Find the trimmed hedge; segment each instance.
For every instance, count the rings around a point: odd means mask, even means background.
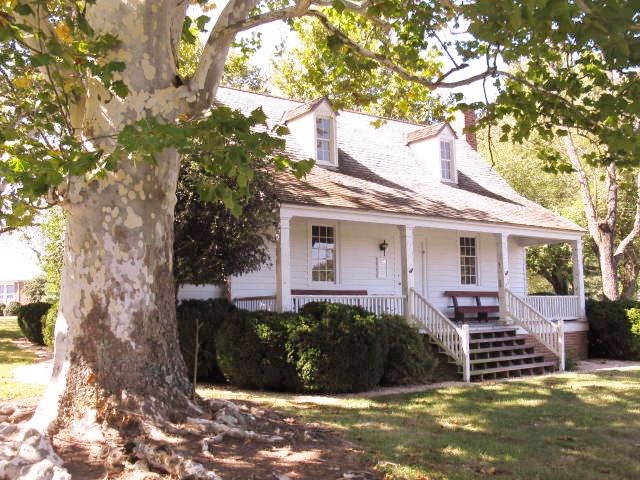
[[[193,378],[196,329],[198,326],[198,366],[197,377],[198,381],[219,382],[225,379],[217,364],[215,338],[220,325],[228,318],[236,318],[236,307],[226,299],[213,299],[209,300],[190,300],[182,301],[177,307],[177,317],[178,331],[181,351],[189,372],[189,378]]]
[[[228,318],[221,326],[216,336],[217,356],[218,364],[228,382],[243,388],[298,391],[300,386],[294,366],[288,361],[287,344],[290,328],[296,319],[296,314],[240,311],[236,318]]]
[[[45,345],[42,332],[43,328],[43,318],[51,306],[51,304],[43,302],[36,302],[20,306],[17,313],[17,317],[18,324],[24,336],[30,341],[39,345]]]
[[[58,312],[58,302],[54,302],[51,306],[44,317],[43,322],[42,333],[44,344],[49,347],[53,347],[55,342],[55,326],[57,318]]]
[[[301,385],[307,391],[332,393],[365,391],[377,386],[382,378],[388,349],[387,333],[384,321],[359,307],[329,303],[316,302],[304,305],[297,320],[291,327],[288,345],[289,354],[298,374]]]
[[[616,301],[599,301],[589,300],[586,306],[586,313],[589,324],[589,356],[592,357],[633,360],[640,359],[640,303],[628,300]]]
[[[415,328],[409,325],[404,317],[398,316],[384,315],[383,320],[387,329],[388,345],[388,352],[381,384],[386,386],[391,385],[404,385],[422,383],[431,381],[438,361],[425,347],[425,339]]]
[[[226,379],[232,384],[243,388],[334,393],[369,390],[381,384],[392,385],[424,382],[430,380],[437,361],[426,348],[422,335],[399,316],[384,316],[380,318],[358,307],[320,302],[314,302],[303,307],[299,314],[283,313],[237,311],[234,316],[228,316],[219,328],[215,339],[217,362]]]
[[[5,306],[4,311],[4,315],[7,316],[16,316],[21,306],[20,302],[15,301],[11,301]]]

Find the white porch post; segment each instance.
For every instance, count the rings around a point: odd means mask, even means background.
[[[585,291],[584,287],[583,248],[583,244],[582,239],[571,241],[571,245],[573,270],[573,278],[574,294],[577,298],[578,305],[577,308],[577,312],[580,319],[585,319]]]
[[[509,288],[509,282],[508,235],[504,233],[496,234],[498,273],[498,279],[500,319],[502,322],[506,322],[507,318],[506,314],[507,308],[505,290]]]
[[[280,220],[276,254],[276,275],[277,279],[276,310],[280,312],[292,310],[291,297],[291,277],[290,258],[291,254],[290,245],[290,223],[291,217],[285,217],[281,216]]]
[[[401,252],[402,274],[402,292],[405,297],[405,317],[410,321],[412,320],[413,310],[412,304],[409,300],[410,293],[415,287],[414,249],[414,226],[400,225]]]

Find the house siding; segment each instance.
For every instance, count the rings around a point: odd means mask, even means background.
[[[177,297],[179,301],[190,299],[203,300],[213,298],[217,298],[222,296],[222,290],[217,286],[211,284],[201,285],[186,284],[178,287]]]
[[[449,290],[498,290],[496,243],[495,236],[488,234],[477,234],[473,232],[460,231],[428,230],[419,230],[418,235],[426,247],[427,271],[426,278],[427,288],[425,292],[428,300],[445,313],[449,313],[450,298],[444,296],[443,292]],[[478,272],[478,285],[461,285],[459,275],[458,240],[460,236],[471,236],[477,238]]]
[[[293,289],[352,290],[366,290],[370,294],[401,294],[400,245],[399,231],[396,226],[349,222],[332,222],[324,220],[302,219],[293,219],[291,223],[291,283]],[[310,275],[309,246],[309,229],[311,225],[334,225],[337,229],[337,281],[333,284],[311,282]],[[376,258],[383,256],[379,246],[385,239],[389,245],[386,251],[387,269],[386,278],[377,278]]]
[[[401,241],[399,228],[395,225],[385,225],[360,222],[330,221],[317,219],[293,218],[290,224],[291,258],[291,289],[314,290],[364,290],[373,295],[402,295]],[[475,232],[415,228],[414,233],[414,265],[415,289],[446,314],[450,314],[450,299],[442,295],[445,290],[483,290],[498,291],[497,248],[495,235]],[[331,225],[336,228],[337,242],[337,282],[329,284],[312,282],[310,278],[309,238],[311,225]],[[269,246],[271,261],[258,271],[233,278],[231,284],[231,297],[276,296],[276,245],[272,242]],[[478,239],[478,285],[460,285],[458,240],[460,236],[472,236]],[[525,249],[514,239],[509,240],[509,272],[512,291],[518,295],[526,295]],[[179,298],[209,298],[222,295],[220,289],[213,286],[185,286],[180,289]],[[384,257],[387,262],[387,278],[377,278],[377,258],[384,256],[378,247],[385,239],[389,246]],[[461,301],[473,302],[473,298]],[[484,303],[492,302],[485,298]]]
[[[527,295],[526,260],[525,248],[521,246],[516,240],[511,238],[508,243],[509,253],[509,287],[512,292],[519,296]]]
[[[262,296],[276,296],[276,245],[272,242],[268,242],[268,248],[270,259],[268,263],[262,266],[260,270],[240,276],[233,277],[231,281],[231,298]]]

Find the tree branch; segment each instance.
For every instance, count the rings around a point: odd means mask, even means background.
[[[467,85],[497,73],[496,67],[488,67],[485,71],[458,81],[446,82],[444,81],[449,75],[468,67],[468,64],[462,64],[454,67],[442,74],[434,80],[429,80],[402,67],[383,55],[372,51],[355,42],[330,21],[322,12],[311,9],[307,13],[308,16],[312,16],[318,19],[324,27],[340,39],[346,45],[357,54],[363,57],[371,59],[392,71],[404,80],[420,84],[430,89],[443,88],[454,88]]]
[[[624,255],[633,242],[640,234],[640,172],[636,176],[636,210],[634,222],[632,229],[627,235],[619,244],[614,254],[615,261],[618,261],[620,257]]]
[[[248,15],[258,4],[258,0],[231,0],[226,6],[220,15],[205,44],[199,66],[189,85],[189,89],[196,94],[196,98],[192,105],[193,110],[202,110],[212,103],[219,83],[230,46],[237,33],[268,23],[279,20],[284,20],[305,15],[313,0],[301,0],[293,6],[252,16]]]
[[[598,226],[599,222],[597,213],[586,174],[577,153],[571,132],[567,130],[567,135],[564,137],[565,149],[577,177],[583,199],[584,208],[589,232],[598,247],[600,248],[601,240],[601,235]]]
[[[605,221],[610,231],[614,232],[617,219],[618,191],[617,171],[615,163],[610,163],[606,169],[605,187],[607,192],[607,199],[606,203],[607,211]]]

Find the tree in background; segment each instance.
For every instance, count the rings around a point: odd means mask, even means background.
[[[603,294],[612,301],[620,297],[619,269],[624,258],[632,259],[631,249],[640,232],[640,198],[637,193],[640,182],[637,169],[637,161],[640,155],[640,140],[635,132],[640,108],[640,78],[637,72],[616,68],[615,62],[609,65],[600,52],[585,52],[580,55],[572,55],[560,45],[556,45],[557,56],[524,63],[508,76],[495,104],[487,107],[487,114],[480,122],[485,125],[504,119],[509,119],[500,125],[501,139],[520,142],[535,135],[539,138],[537,153],[544,162],[544,168],[553,172],[573,172],[581,196],[586,225],[597,251]],[[621,183],[630,177],[635,180],[627,200],[634,206],[633,220],[624,231],[621,222]],[[602,166],[604,182],[603,203],[599,205],[597,188],[589,179],[589,170],[594,166]],[[542,89],[535,83],[542,79],[551,88]],[[562,140],[561,149],[555,139]]]
[[[213,284],[225,286],[225,291],[229,294],[228,281],[231,276],[255,271],[270,260],[267,242],[275,240],[274,235],[277,224],[278,203],[275,196],[273,175],[266,167],[267,159],[255,159],[255,172],[248,184],[249,194],[240,205],[241,211],[233,213],[221,202],[203,202],[198,193],[198,188],[206,179],[206,174],[197,162],[185,159],[182,164],[178,183],[175,216],[174,273],[177,284]],[[236,189],[234,179],[225,179],[229,188]]]
[[[292,21],[292,29],[295,33],[297,42],[293,48],[279,52],[272,61],[271,83],[288,97],[303,100],[310,100],[325,96],[329,97],[336,109],[353,109],[379,116],[423,123],[442,120],[447,114],[447,106],[452,98],[444,98],[427,86],[404,80],[392,69],[370,58],[356,54],[338,35],[324,27],[320,20],[303,18]],[[355,42],[368,48],[374,48],[385,41],[386,29],[372,30],[367,21],[356,16],[327,12],[327,21],[339,22],[341,31]],[[434,44],[416,64],[417,74],[432,77],[435,71],[443,68],[441,52]]]

